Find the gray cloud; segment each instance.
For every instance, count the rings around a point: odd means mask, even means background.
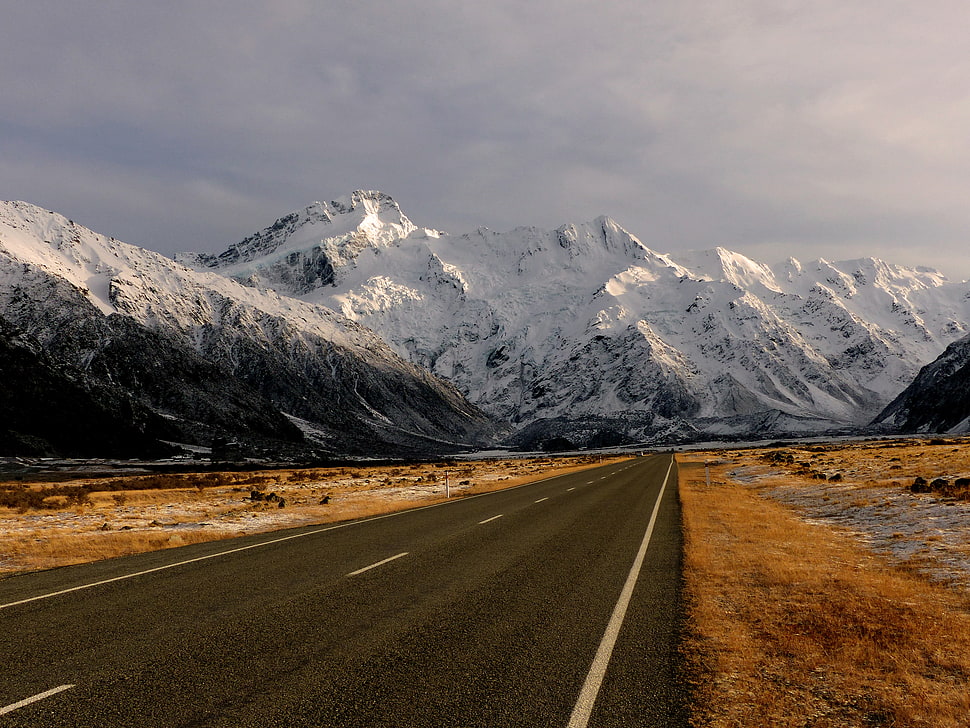
[[[548,227],[609,214],[655,249],[666,252],[723,245],[770,262],[786,258],[878,256],[901,263],[935,265],[954,277],[970,277],[970,208],[962,199],[970,174],[970,80],[964,47],[969,13],[961,3],[934,0],[916,5],[898,0],[804,3],[746,0],[685,0],[651,3],[599,0],[377,3],[357,2],[130,2],[36,0],[7,5],[0,34],[0,197],[32,200],[122,239],[169,253],[183,249],[219,249],[294,208],[359,187],[383,189],[395,196],[416,223],[460,233],[483,224],[499,230],[525,223]]]

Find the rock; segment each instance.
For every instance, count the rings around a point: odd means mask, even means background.
[[[911,492],[916,493],[927,493],[931,491],[928,481],[921,476],[917,476],[910,488]]]

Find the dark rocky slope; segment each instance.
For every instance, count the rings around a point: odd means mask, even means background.
[[[874,423],[889,426],[901,432],[923,432],[927,433],[956,432],[967,432],[970,428],[970,347],[970,335],[948,346],[941,356],[923,368],[912,383],[881,412]]]

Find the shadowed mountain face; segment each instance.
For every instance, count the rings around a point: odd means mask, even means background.
[[[206,447],[216,438],[241,441],[244,452],[300,457],[354,453],[376,455],[448,452],[482,442],[494,426],[449,384],[397,356],[374,333],[322,307],[242,286],[222,276],[192,271],[163,256],[100,236],[57,215],[23,203],[0,204],[0,310],[13,334],[29,335],[35,352],[93,399],[103,392],[113,393],[101,403],[118,423],[126,422],[150,441],[167,440]],[[132,417],[119,409],[121,401],[132,407]]]
[[[37,342],[18,332],[0,318],[0,455],[62,456],[151,457],[169,452],[157,439],[165,435],[164,422],[142,409],[121,390],[107,387],[87,388],[77,381],[77,373],[59,366],[44,354]]]
[[[965,337],[950,345],[939,358],[924,367],[912,383],[877,416],[875,423],[892,427],[901,432],[941,433],[946,432],[962,433],[970,431],[970,337]]]
[[[293,454],[306,445],[302,434],[273,404],[170,335],[149,329],[121,315],[103,316],[73,290],[62,290],[56,318],[45,323],[43,308],[33,308],[28,324],[46,333],[44,345],[5,323],[1,330],[4,340],[3,386],[10,413],[8,429],[33,436],[43,454],[103,456],[152,456],[175,450],[164,441],[209,445],[214,437],[241,439],[255,448]],[[3,454],[19,453],[12,443]]]
[[[967,285],[949,283],[936,271],[904,268],[873,259],[839,262],[790,260],[771,267],[722,248],[674,255],[657,253],[607,217],[550,230],[522,228],[499,234],[484,228],[459,237],[416,226],[384,193],[359,191],[349,197],[295,211],[219,255],[185,254],[178,259],[200,270],[217,272],[247,285],[329,307],[379,333],[399,355],[453,383],[473,403],[519,430],[513,441],[527,446],[553,437],[588,446],[600,441],[786,435],[865,426],[945,346],[967,332],[970,310]]]

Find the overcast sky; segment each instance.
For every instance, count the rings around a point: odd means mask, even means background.
[[[953,278],[970,277],[970,6],[963,0],[594,0],[226,1],[0,0],[0,199],[23,199],[57,211],[104,234],[168,254],[181,250],[218,251],[298,208],[361,188],[391,193],[414,223],[459,234],[484,225],[500,232],[522,224],[551,228],[608,214],[659,253],[724,246],[771,264],[784,259],[878,257],[903,264],[936,266]]]

